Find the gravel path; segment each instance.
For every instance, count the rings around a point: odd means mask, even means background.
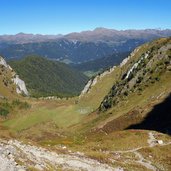
[[[170,145],[171,143],[171,142],[169,142],[165,143],[161,140],[156,139],[155,136],[154,132],[149,132],[148,135],[147,144],[149,145],[140,147],[127,150],[119,151],[114,151],[112,152],[119,155],[119,156],[126,153],[131,153],[135,154],[136,158],[136,159],[131,161],[134,163],[137,163],[143,166],[149,170],[158,171],[160,170],[154,166],[150,160],[145,159],[141,153],[138,151],[144,148],[150,148],[148,147],[152,148],[158,145],[161,146]],[[125,161],[125,163],[130,163],[130,161]],[[110,153],[110,151],[107,152]]]
[[[157,171],[158,169],[152,165],[151,161],[145,159],[142,155],[141,153],[140,155],[140,153],[136,151],[136,152],[133,153],[137,156],[138,160],[139,161],[135,161],[138,163],[150,170]]]

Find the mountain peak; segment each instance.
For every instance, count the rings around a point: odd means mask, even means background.
[[[15,35],[25,35],[27,33],[21,32],[20,32]]]
[[[109,29],[102,27],[98,27],[93,30],[94,31],[98,31],[105,30],[109,30]]]

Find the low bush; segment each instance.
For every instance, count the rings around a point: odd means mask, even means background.
[[[1,107],[0,108],[0,115],[5,117],[9,114],[9,110],[5,108]]]

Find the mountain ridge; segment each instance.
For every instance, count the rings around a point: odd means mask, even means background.
[[[14,44],[16,40],[16,44],[17,43],[29,43],[29,41],[36,42],[47,41],[61,39],[61,38],[75,40],[90,41],[95,42],[98,40],[99,41],[103,41],[103,39],[100,39],[101,38],[104,36],[112,37],[114,40],[115,36],[125,36],[125,38],[129,38],[131,37],[135,38],[139,38],[145,35],[144,39],[145,38],[148,36],[152,36],[165,37],[171,35],[171,29],[129,29],[121,30],[105,28],[101,27],[98,27],[92,30],[88,30],[79,32],[72,32],[64,35],[60,34],[39,34],[25,33],[21,32],[16,34],[8,34],[0,35],[0,42],[6,41],[10,42],[11,40]],[[97,37],[89,37],[94,35],[99,37],[99,39],[97,39],[95,38]],[[84,36],[86,36],[85,40],[84,37]],[[23,42],[22,40],[23,38]]]
[[[147,42],[158,38],[171,36],[171,30],[157,30],[153,29],[141,30],[130,30],[120,31],[109,29],[96,29],[93,31],[87,31],[79,33],[73,33],[61,36],[59,35],[34,35],[20,34],[12,36],[10,43],[10,36],[6,36],[3,41],[3,36],[0,36],[0,54],[8,59],[19,59],[29,55],[35,55],[44,56],[48,58],[58,60],[62,62],[73,63],[80,63],[102,58],[105,56],[111,55],[116,52],[117,53],[132,51],[134,48]]]

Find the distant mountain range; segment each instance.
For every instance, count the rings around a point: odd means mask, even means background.
[[[167,37],[171,36],[171,29],[161,30],[154,29],[138,30],[128,30],[120,31],[111,29],[101,28],[97,28],[92,31],[85,31],[78,33],[72,33],[65,35],[37,35],[20,33],[16,35],[6,35],[0,36],[0,54],[8,59],[14,58],[15,59],[22,58],[25,56],[33,54],[40,55],[49,58],[67,63],[80,63],[102,58],[109,55],[116,53],[126,52],[131,51],[136,47],[144,43],[160,37]]]
[[[130,39],[140,39],[145,40],[154,39],[158,37],[166,37],[171,36],[171,30],[169,29],[163,30],[153,29],[137,30],[131,29],[133,30],[117,30],[104,28],[100,27],[101,28],[97,28],[92,31],[85,31],[78,33],[71,33],[67,35],[63,36],[66,38],[70,40],[86,41],[97,42],[102,41],[110,43],[117,43],[123,41],[123,42]]]
[[[121,30],[109,29],[100,27],[90,31],[75,32],[64,35],[60,34],[54,35],[31,34],[22,33],[22,32],[15,35],[0,35],[0,43],[5,42],[16,44],[28,43],[43,42],[49,41],[52,40],[57,40],[62,38],[70,40],[81,41],[81,42],[85,41],[90,42],[110,42],[114,43],[120,41],[124,41],[127,39],[149,39],[149,38],[153,39],[157,37],[166,37],[171,36],[171,29],[160,30],[158,29],[154,29],[134,30],[136,29],[128,30]]]
[[[49,41],[52,40],[62,37],[62,35],[58,34],[60,35],[47,35],[35,34],[31,34],[19,33],[15,35],[1,35],[0,38],[0,43],[16,44],[32,43],[39,42]]]

